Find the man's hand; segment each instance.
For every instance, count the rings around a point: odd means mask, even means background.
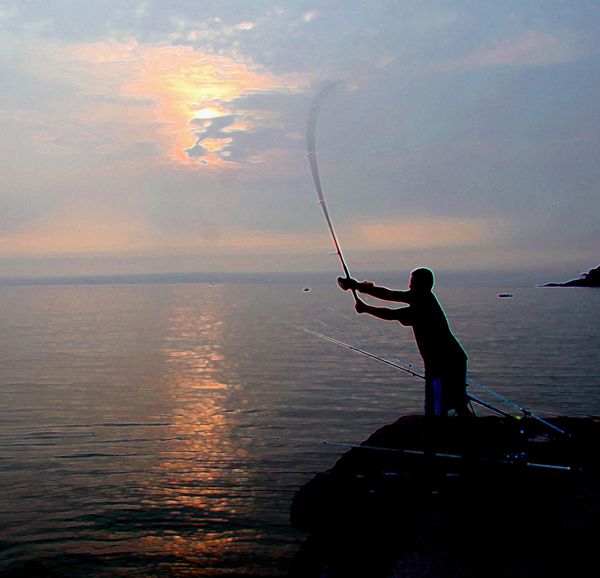
[[[342,277],[338,277],[337,282],[341,289],[345,291],[354,289],[355,291],[358,283],[355,279],[351,278]]]
[[[360,314],[363,313],[367,312],[367,310],[368,306],[359,298],[356,299],[355,308],[356,312]]]
[[[352,278],[342,277],[338,277],[337,281],[339,286],[345,291],[350,290],[355,290],[359,291],[364,289],[368,289],[369,287],[373,287],[373,283],[369,281],[358,282],[356,279]]]

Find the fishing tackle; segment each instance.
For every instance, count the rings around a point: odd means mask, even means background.
[[[390,361],[355,347],[343,342],[291,322],[285,321],[281,321],[285,324],[310,334],[339,345],[368,357],[376,360],[416,377],[423,379],[425,379],[424,375],[422,375],[408,368],[403,367]]]
[[[348,332],[328,324],[318,319],[314,319],[314,321],[331,329],[353,338],[357,340],[361,343],[395,359],[400,362],[406,365],[410,368],[414,368],[413,364],[407,361],[392,354],[387,351],[376,346]],[[422,373],[423,369],[418,368]]]
[[[315,440],[296,438],[288,438],[277,436],[259,436],[247,434],[234,434],[234,436],[243,439],[260,439],[264,440],[317,445],[387,452],[414,455],[420,455],[426,457],[437,457],[455,459],[461,459],[464,457],[458,454],[438,453],[427,451],[364,445],[346,443]],[[525,461],[526,454],[522,454],[518,456],[510,454],[507,459],[487,458],[479,458],[484,462],[507,464],[519,463],[521,465],[532,467],[553,469],[567,471],[571,471],[573,467],[550,464],[544,464]]]
[[[319,200],[318,203],[321,207],[335,246],[337,254],[340,260],[346,279],[350,279],[350,274],[341,250],[332,222],[325,199],[320,178],[317,159],[316,148],[316,131],[318,118],[321,107],[325,99],[334,88],[343,81],[336,81],[328,85],[320,91],[314,99],[309,109],[306,134],[307,156],[317,195]],[[355,289],[350,289],[356,302],[358,302],[358,297]]]
[[[334,88],[344,80],[329,83],[315,97],[309,109],[306,134],[307,157],[318,198],[318,203],[321,207],[345,275],[346,279],[350,279],[350,274],[344,258],[336,235],[325,199],[320,178],[316,149],[316,132],[319,113],[325,99]],[[424,379],[424,376],[374,355],[300,326],[296,326],[297,328],[330,341],[399,369],[412,375]],[[467,379],[467,383],[476,386],[522,412],[525,416],[529,416],[558,432],[564,435],[564,431],[533,414],[533,413],[505,399],[477,383]],[[357,304],[359,300],[355,289],[350,289]]]

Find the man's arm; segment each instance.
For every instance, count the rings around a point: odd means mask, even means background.
[[[401,312],[407,308],[403,308],[395,309],[383,307],[375,307],[367,304],[360,299],[357,299],[355,306],[357,313],[367,313],[383,320],[395,321],[399,321],[402,316]]]
[[[351,290],[353,289],[362,293],[370,295],[378,299],[395,302],[409,303],[409,291],[404,291],[392,290],[385,287],[375,285],[371,282],[367,281],[359,282],[352,278],[338,277],[338,285],[344,290]]]

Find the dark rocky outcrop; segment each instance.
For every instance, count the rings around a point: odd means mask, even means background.
[[[548,421],[571,434],[550,437],[551,431],[542,432],[533,418],[520,419],[485,417],[463,420],[452,418],[439,422],[419,416],[406,416],[374,433],[361,446],[345,453],[329,471],[318,474],[295,494],[291,510],[292,526],[310,535],[299,550],[289,574],[290,578],[353,577],[385,578],[400,576],[418,577],[425,576],[469,578],[479,577],[510,578],[556,575],[583,575],[586,565],[595,564],[595,551],[600,532],[600,475],[597,469],[597,448],[600,441],[600,422],[591,418],[558,418]]]
[[[586,273],[582,273],[578,279],[574,279],[566,282],[559,283],[553,282],[538,286],[541,287],[600,287],[600,264],[597,268],[591,269]]]

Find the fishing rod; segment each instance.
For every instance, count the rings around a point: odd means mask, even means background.
[[[469,401],[473,401],[478,404],[489,409],[498,413],[499,414],[509,418],[519,419],[514,416],[490,404],[485,402],[480,399],[475,397],[470,394],[466,394]]]
[[[361,343],[395,359],[409,366],[410,368],[414,368],[414,365],[398,357],[383,349],[348,332],[326,323],[315,318],[314,321],[334,330],[357,340]],[[473,401],[506,417],[514,418],[514,416],[478,399],[468,394],[467,397],[469,402]],[[376,331],[385,337],[387,337],[382,332]],[[424,369],[418,368],[423,373],[424,375]],[[395,340],[399,345],[403,345],[403,344]],[[343,317],[350,318],[340,313]],[[365,324],[359,323],[364,326]]]
[[[343,342],[291,322],[283,321],[286,324],[294,327],[305,332],[344,347],[368,357],[405,372],[425,380],[425,376],[412,370]],[[513,403],[478,383],[467,379],[468,383],[477,387],[523,413],[525,418],[528,416],[563,435],[569,435],[563,430],[536,415],[532,412]],[[518,419],[514,416],[480,400],[467,393],[467,399],[494,411],[503,416]],[[366,345],[378,349],[380,349],[341,330],[337,330],[359,340]],[[394,356],[388,352],[380,350],[387,355]]]
[[[363,339],[352,334],[351,333],[341,329],[317,319],[314,319],[315,322],[320,324],[333,330],[341,333],[359,341],[361,343],[395,359],[400,362],[407,365],[411,368],[414,368],[413,364],[405,360],[394,355],[387,351],[364,340]],[[420,368],[416,368],[422,372],[424,371]]]
[[[351,317],[341,312],[335,310],[331,308],[327,308],[327,310],[337,314],[338,315],[343,318],[359,325],[365,327],[374,332],[404,348],[414,353],[419,354],[419,351],[409,346],[369,325],[357,319]]]
[[[345,275],[347,280],[351,278],[337,238],[324,196],[318,166],[316,148],[316,132],[319,113],[325,99],[334,88],[343,81],[336,81],[325,86],[315,97],[310,107],[307,122],[306,138],[307,156],[315,188],[319,199],[318,203],[321,207],[332,238]],[[358,297],[355,289],[351,289],[355,302],[358,303]]]
[[[383,358],[360,349],[348,344],[325,335],[288,321],[281,321],[285,324],[317,337],[344,347],[350,350],[361,354],[367,357],[374,359],[411,375],[418,378],[425,379],[424,375],[405,367],[399,365]]]
[[[277,436],[258,436],[246,434],[233,434],[242,439],[260,439],[264,440],[296,443],[347,448],[353,449],[368,450],[414,455],[419,455],[425,457],[438,457],[456,459],[462,459],[463,455],[434,452],[423,450],[414,450],[398,448],[394,448],[337,442],[333,442],[298,438],[288,438]],[[523,465],[534,467],[553,469],[568,471],[573,469],[569,466],[563,466],[551,464],[543,464],[532,462],[522,462]],[[521,463],[520,458],[514,459],[480,458],[481,461],[485,462],[506,464]],[[387,475],[396,475],[391,472]]]
[[[346,343],[309,329],[291,322],[282,321],[284,324],[289,325],[307,333],[344,347],[350,350],[381,362],[394,368],[407,373],[414,377],[418,377],[424,380],[425,376],[410,369],[399,365],[392,362]],[[513,416],[468,394],[467,399],[494,411],[506,417],[517,419]],[[390,354],[384,351],[382,353]],[[365,344],[374,347],[367,343]]]
[[[566,432],[557,427],[536,415],[530,411],[514,403],[499,395],[480,384],[467,378],[467,382],[471,385],[478,387],[487,393],[494,396],[501,401],[523,413],[525,418],[528,416],[538,421],[564,435]]]
[[[374,359],[392,367],[410,374],[411,376],[420,378],[424,380],[425,376],[407,368],[401,366],[390,361],[353,346],[320,333],[319,333],[291,322],[282,321],[286,324],[305,332],[341,346],[370,358]],[[507,413],[468,394],[467,395],[467,399],[494,411],[501,415],[515,419],[515,416]],[[366,345],[377,348],[369,343],[365,342]],[[391,356],[388,352],[382,351],[384,353]]]
[[[350,279],[350,273],[342,253],[333,225],[325,199],[321,183],[317,159],[316,142],[316,132],[319,113],[325,99],[342,80],[331,83],[324,87],[315,97],[309,109],[306,134],[307,157],[319,201],[318,203],[321,207],[345,275],[346,279]],[[467,383],[474,385],[478,387],[518,410],[522,412],[525,416],[529,416],[539,421],[545,425],[564,435],[564,431],[535,415],[531,412],[505,399],[477,383],[467,379]],[[314,334],[366,355],[414,375],[418,375],[402,367],[343,343],[314,332]],[[360,302],[355,289],[350,289],[356,303]],[[303,331],[312,332],[309,330],[302,328]]]
[[[333,225],[325,199],[319,173],[316,148],[316,132],[319,113],[325,99],[334,88],[343,81],[336,81],[325,86],[315,97],[309,109],[306,134],[307,156],[319,202],[318,203],[321,207],[345,275],[346,279],[350,279],[350,273],[342,253]],[[467,379],[467,383],[477,386],[524,414],[533,418],[564,435],[564,431],[535,415],[531,412],[509,401],[477,383]],[[298,326],[298,328],[378,360],[416,376],[423,377],[405,368],[351,346]],[[357,304],[359,300],[355,289],[350,289]]]

